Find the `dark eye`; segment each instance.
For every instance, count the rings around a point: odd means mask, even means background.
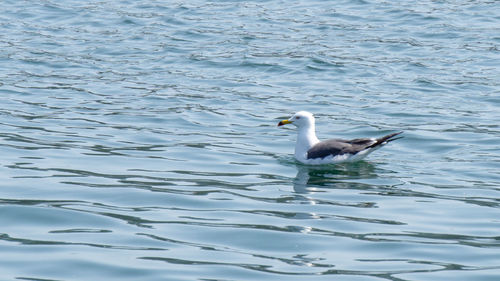
[[[300,119],[300,116],[297,116],[296,118],[297,120]]]

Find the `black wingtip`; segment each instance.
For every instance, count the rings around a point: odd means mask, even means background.
[[[395,137],[403,133],[403,131],[401,131],[399,132],[393,133],[382,137],[377,139],[375,143],[369,146],[370,147],[375,147],[381,145],[383,145],[396,140],[399,139],[403,138],[403,136]]]
[[[400,136],[395,138],[395,136],[397,136],[403,133],[403,131],[402,131],[388,135],[382,138],[384,138],[388,137],[385,141],[385,142],[389,142],[403,138],[403,136]]]

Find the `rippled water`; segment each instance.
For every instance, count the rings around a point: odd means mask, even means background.
[[[499,280],[500,276],[500,5],[498,1],[419,1],[415,2],[351,1],[44,1],[4,1],[0,9],[0,144],[2,180],[0,184],[0,276],[2,280],[452,280]],[[276,123],[299,109],[316,113],[319,138],[376,136],[404,129],[406,137],[381,149],[360,163],[308,168],[293,161],[294,130],[276,128]]]

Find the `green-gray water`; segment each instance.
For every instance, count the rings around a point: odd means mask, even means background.
[[[3,1],[0,10],[0,175],[0,280],[304,280],[407,281],[412,280],[497,281],[500,275],[500,1],[151,1],[45,1]],[[402,129],[405,138],[394,142],[359,163],[317,167],[298,165],[293,158],[295,131],[276,127],[277,122],[299,110],[309,110],[317,116],[318,138],[379,136]]]

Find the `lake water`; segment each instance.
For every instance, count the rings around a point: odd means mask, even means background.
[[[427,280],[500,281],[500,2],[496,1],[173,1],[7,1],[0,8],[0,176],[0,280],[332,280],[379,281]],[[275,124],[300,109],[315,113],[319,139],[372,137],[402,130],[405,136],[357,163],[314,167],[300,165],[292,158],[296,134],[292,127],[278,128]]]

